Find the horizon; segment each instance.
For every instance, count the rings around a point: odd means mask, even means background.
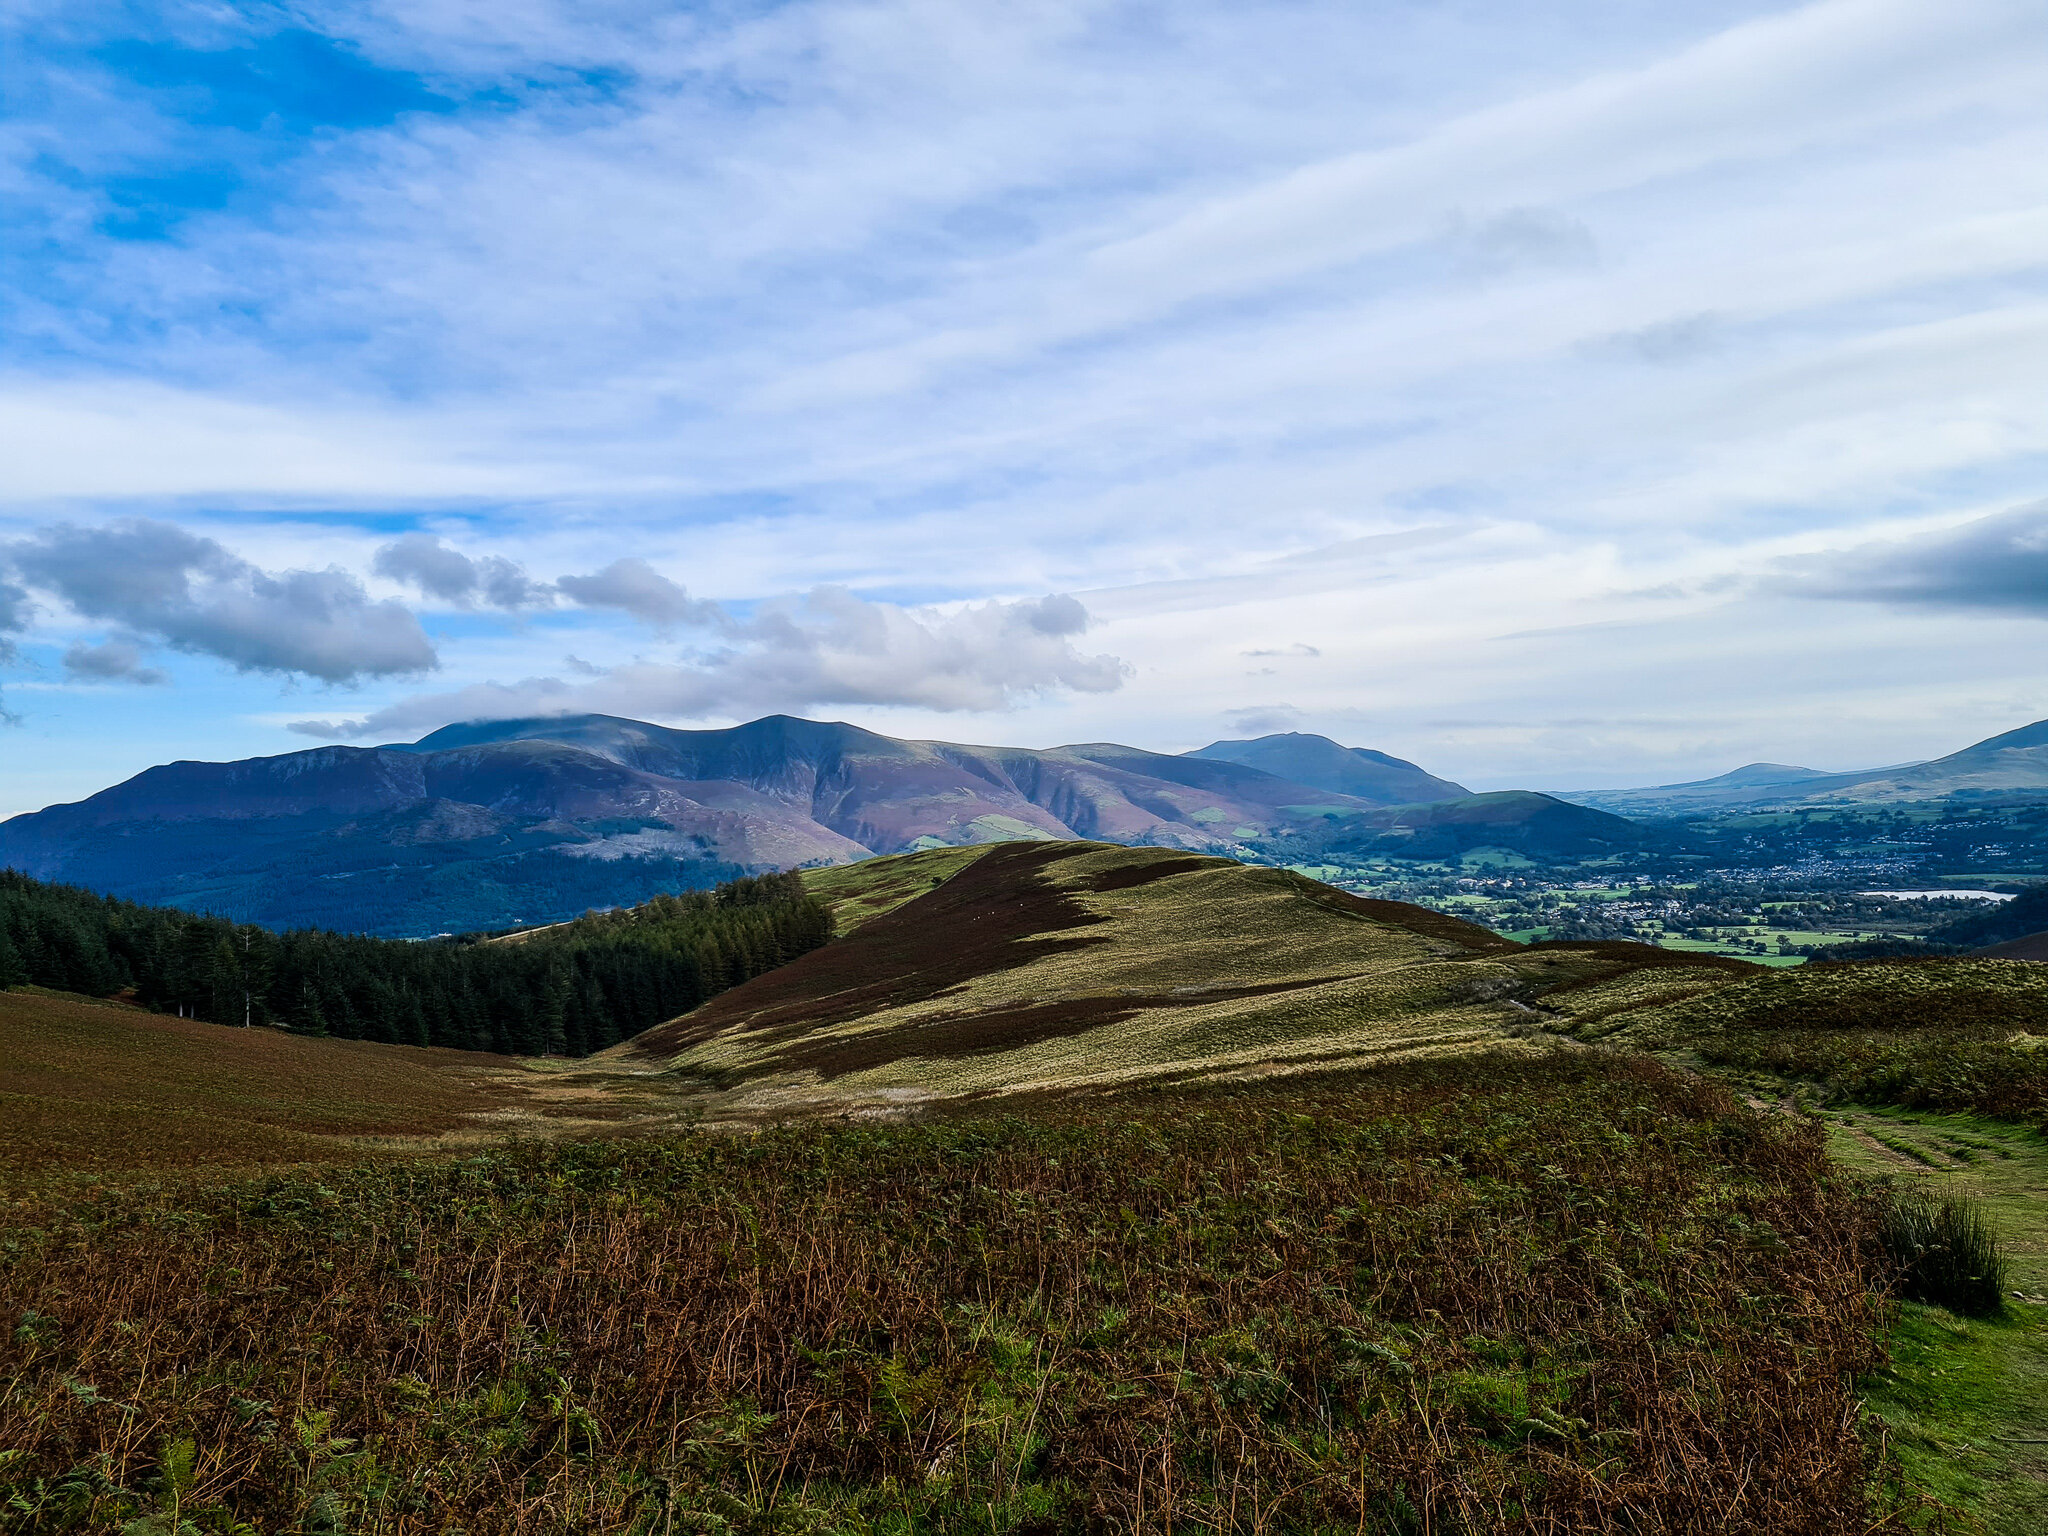
[[[83,13],[32,7],[5,18],[11,253],[1,265],[0,818],[81,799],[154,765],[400,739],[464,719],[597,712],[704,730],[784,711],[913,739],[1039,746],[1111,741],[1170,753],[1292,729],[1391,754],[1475,789],[1594,790],[1694,782],[1749,764],[1917,763],[2048,716],[2031,640],[2048,611],[2048,199],[2048,36],[2015,0],[1816,0],[1472,10],[1301,0],[1166,7],[1085,0],[1009,15],[940,0],[799,0],[707,14],[679,5],[469,12],[173,6]]]

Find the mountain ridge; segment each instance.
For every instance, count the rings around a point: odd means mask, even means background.
[[[1643,816],[1840,804],[1876,804],[1942,799],[1952,795],[2048,797],[2048,719],[2008,730],[1937,758],[1870,769],[1828,772],[1767,763],[1751,764],[1712,778],[1672,784],[1612,790],[1556,791],[1557,798],[1615,814]],[[1784,770],[1786,778],[1769,777],[1756,770]]]
[[[1469,797],[1472,792],[1463,785],[1431,775],[1414,763],[1366,748],[1346,747],[1322,735],[1288,732],[1241,740],[1220,740],[1183,755],[1256,767],[1303,784],[1389,805]]]
[[[165,902],[273,926],[322,926],[404,937],[547,922],[749,872],[836,864],[924,848],[1010,841],[1087,841],[1289,860],[1347,826],[1398,851],[1500,844],[1568,853],[1642,847],[1644,834],[1624,820],[1541,796],[1462,796],[1427,814],[1202,754],[1165,754],[1105,741],[1038,749],[891,738],[847,723],[775,716],[716,730],[684,730],[611,716],[587,715],[454,724],[407,744],[314,747],[269,758],[162,764],[85,799],[0,822],[0,865],[145,902]],[[1380,753],[1368,761],[1319,737],[1321,755],[1372,768],[1379,796],[1461,787]]]

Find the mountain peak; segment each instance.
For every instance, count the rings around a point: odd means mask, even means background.
[[[1189,757],[1236,763],[1319,789],[1386,805],[1435,801],[1465,797],[1470,792],[1459,784],[1435,777],[1416,764],[1372,749],[1347,747],[1327,737],[1310,733],[1284,732],[1246,740],[1222,740],[1185,754]]]

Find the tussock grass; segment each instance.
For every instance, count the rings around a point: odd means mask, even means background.
[[[1897,1292],[1907,1299],[1941,1306],[1961,1317],[1992,1317],[2005,1310],[2006,1263],[1997,1234],[1981,1202],[1964,1196],[1941,1195],[1910,1188],[1889,1190],[1880,1206],[1879,1238],[1898,1269]]]
[[[140,1519],[164,1529],[369,1532],[970,1531],[1875,1531],[1902,1528],[1900,1511],[1876,1507],[1850,1380],[1877,1360],[1885,1266],[1868,1201],[1835,1179],[1813,1124],[1752,1114],[1724,1091],[1646,1061],[1577,1050],[1536,1059],[1488,1057],[1282,1085],[1038,1101],[1031,1114],[879,1127],[796,1125],[752,1137],[530,1146],[440,1165],[334,1170],[216,1187],[16,1199],[0,1227],[0,1496],[18,1530],[107,1530]]]

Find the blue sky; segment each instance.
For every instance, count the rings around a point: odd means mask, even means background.
[[[57,6],[0,6],[0,647],[0,815],[87,793],[152,762],[414,736],[456,717],[584,709],[716,725],[781,708],[918,736],[1035,745],[1106,738],[1171,750],[1267,729],[1319,730],[1481,786],[1658,783],[1765,758],[1841,768],[1934,754],[2048,713],[2038,655],[2048,584],[2048,31],[2020,0],[1763,3],[964,3]]]

